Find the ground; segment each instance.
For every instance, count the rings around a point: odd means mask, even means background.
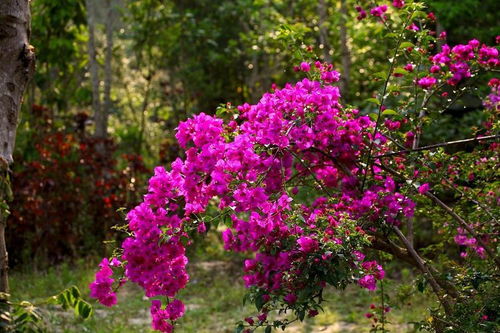
[[[178,297],[185,302],[187,309],[185,316],[178,322],[179,326],[175,332],[234,332],[235,322],[247,316],[255,315],[254,305],[243,305],[242,301],[245,291],[240,278],[239,264],[220,261],[203,261],[190,264],[191,283]],[[95,312],[93,317],[86,321],[75,319],[72,313],[41,305],[41,311],[49,317],[49,332],[68,332],[116,333],[149,332],[150,324],[149,307],[150,301],[141,294],[140,288],[128,283],[118,294],[118,305],[112,308],[107,308],[92,302]],[[344,291],[327,290],[326,297],[325,312],[289,327],[285,332],[323,332],[327,333],[342,332],[369,332],[372,324],[364,315],[369,309],[369,304],[379,302],[378,294],[353,286]],[[92,281],[96,263],[91,260],[82,261],[71,264],[66,264],[54,267],[44,272],[14,271],[11,275],[11,287],[14,299],[25,299],[41,304],[44,299],[58,291],[76,284],[88,300],[88,284]],[[392,323],[387,326],[391,332],[415,332],[410,322],[421,320],[432,302],[423,294],[414,294],[409,298],[401,294],[401,290],[392,287],[388,280],[388,288],[392,303],[396,305],[388,315],[388,320]]]

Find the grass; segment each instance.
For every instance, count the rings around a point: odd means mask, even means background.
[[[207,261],[190,264],[191,280],[188,286],[179,296],[185,303],[187,307],[186,315],[180,320],[176,332],[234,332],[235,322],[256,313],[254,306],[241,304],[246,291],[239,277],[241,273],[239,264],[221,261]],[[42,311],[48,319],[50,332],[68,332],[117,333],[148,332],[150,327],[149,307],[150,301],[144,297],[139,288],[128,283],[118,294],[118,305],[112,308],[106,308],[90,300],[94,307],[95,312],[93,317],[85,321],[74,318],[73,314],[56,308],[49,308],[42,306]],[[369,309],[370,303],[379,303],[379,294],[353,286],[342,292],[328,289],[325,294],[325,311],[316,317],[307,319],[290,327],[286,332],[370,332],[371,322],[363,316]],[[14,300],[28,300],[36,304],[61,290],[76,284],[88,301],[88,284],[92,281],[97,262],[90,260],[52,267],[43,272],[14,271],[11,275],[11,290]],[[392,332],[413,332],[411,321],[418,321],[425,317],[427,307],[435,303],[425,294],[413,293],[411,287],[397,288],[395,282],[387,279],[386,286],[393,309],[388,315],[389,324],[387,328]],[[402,279],[408,279],[409,272],[403,271]]]

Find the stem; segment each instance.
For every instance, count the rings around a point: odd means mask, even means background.
[[[385,101],[387,89],[392,73],[394,69],[398,52],[403,39],[403,35],[405,27],[407,26],[412,16],[413,12],[410,12],[409,15],[400,32],[396,47],[395,48],[390,67],[386,79],[384,83],[382,94],[377,116],[375,127],[372,136],[369,148],[368,157],[366,163],[366,167],[364,168],[362,185],[361,186],[361,191],[363,191],[366,180],[368,172],[369,172],[372,160],[372,153],[376,135],[380,124],[382,109]]]
[[[146,90],[144,94],[143,105],[142,103],[141,113],[140,128],[139,137],[137,145],[137,154],[140,155],[142,151],[142,147],[144,138],[144,134],[146,125],[146,114],[147,108],[149,101],[150,89],[152,78],[151,70],[149,68],[148,72],[148,76],[146,78],[147,82],[146,86]]]
[[[8,256],[5,237],[5,231],[8,215],[10,214],[8,204],[12,199],[12,191],[9,176],[9,165],[0,162],[0,293],[9,293],[8,272]]]
[[[388,253],[409,264],[415,267],[421,271],[421,268],[407,250],[395,244],[390,239],[381,240],[379,235],[375,235],[375,237],[372,241],[371,248],[380,251]],[[439,272],[432,266],[426,264],[426,266],[433,276],[440,287],[448,293],[452,297],[456,299],[460,296],[454,285],[445,279],[439,277]]]
[[[458,188],[454,187],[453,185],[447,178],[443,178],[443,179],[448,187],[449,188],[457,192],[462,196],[466,198],[479,207],[487,214],[489,215],[496,224],[499,224],[499,221],[487,207],[478,201],[474,199],[469,195]],[[406,148],[400,144],[393,138],[384,132],[384,136],[388,138],[392,142],[404,151]],[[476,141],[480,141],[488,137],[482,137],[478,138],[464,139],[467,140]],[[424,160],[419,161],[428,167],[431,167]],[[379,155],[374,158],[376,159],[380,157],[384,157],[384,155]],[[411,156],[408,158],[412,158]],[[463,141],[465,140],[460,140]],[[455,142],[457,141],[452,141]],[[426,147],[421,147],[424,148]]]
[[[342,163],[333,157],[334,156],[329,155],[325,152],[317,148],[313,147],[309,148],[309,150],[313,151],[318,152],[333,162],[335,166],[336,166],[341,169],[344,173],[344,174],[349,176],[351,177],[353,176],[351,170],[348,169],[347,166]]]
[[[108,118],[111,112],[112,104],[111,96],[112,78],[112,71],[113,49],[113,34],[114,8],[113,0],[106,0],[106,7],[107,12],[106,14],[105,31],[106,41],[104,77],[104,100],[103,109],[101,110],[103,119],[103,135],[106,136],[107,130]]]
[[[340,16],[339,25],[340,41],[341,57],[342,69],[343,71],[340,84],[342,93],[345,97],[348,96],[349,90],[350,77],[351,57],[349,47],[347,42],[348,38],[346,23],[348,14],[346,0],[340,0]]]
[[[8,254],[6,246],[5,234],[5,230],[7,219],[7,213],[3,212],[0,212],[0,293],[9,293],[8,270],[9,270],[8,263]]]
[[[386,322],[385,315],[385,306],[384,291],[384,287],[383,280],[380,280],[381,299],[381,316],[382,332],[385,332],[385,320]]]
[[[330,49],[328,38],[328,30],[325,23],[328,19],[327,9],[327,5],[324,0],[319,0],[318,3],[317,8],[319,19],[319,36],[320,42],[323,46],[323,51],[324,61],[331,64],[332,60],[329,53]]]
[[[449,315],[452,313],[452,305],[449,299],[442,295],[442,290],[427,267],[425,263],[415,250],[408,240],[400,230],[396,226],[392,226],[394,231],[398,237],[403,243],[407,249],[409,253],[414,259],[426,277],[434,292],[437,296],[444,309],[446,314]]]
[[[491,259],[493,259],[498,269],[500,269],[500,260],[495,254],[495,253],[482,239],[469,225],[465,220],[453,211],[453,210],[434,195],[428,191],[424,194],[433,201],[443,209],[451,216],[457,221],[458,221],[460,225],[470,233],[485,250],[487,252]]]
[[[448,188],[457,192],[462,196],[469,200],[476,205],[482,209],[485,213],[489,215],[496,224],[499,224],[499,221],[488,208],[478,201],[471,197],[465,192],[454,186],[453,185],[447,178],[443,178],[443,181],[445,181]]]
[[[319,186],[329,197],[333,197],[326,187],[325,188],[319,179],[318,180],[314,173],[310,168],[310,167],[306,165],[298,155],[291,151],[290,152],[302,165],[305,168],[309,171],[311,175]]]
[[[385,157],[389,157],[414,152],[430,150],[438,148],[467,143],[474,142],[478,142],[490,140],[495,140],[500,138],[500,135],[490,135],[488,136],[478,137],[459,140],[446,142],[420,147],[412,149],[408,149],[395,152],[386,153],[375,156],[374,159]]]
[[[464,219],[457,214],[448,206],[438,198],[429,191],[427,191],[424,195],[428,197],[444,210],[452,217],[466,230],[472,235],[485,250],[488,254],[490,258],[494,261],[497,267],[500,268],[500,259],[496,256],[494,251],[487,246],[487,245],[481,238],[469,225]],[[407,179],[402,175],[398,172],[387,166],[379,164],[377,166],[402,179],[406,181],[411,185],[413,185],[412,181]]]
[[[92,108],[94,113],[95,129],[95,136],[101,138],[105,137],[103,122],[104,120],[101,107],[100,94],[99,86],[100,82],[98,74],[98,66],[96,50],[95,35],[95,15],[94,0],[86,0],[88,35],[88,51],[89,64],[88,62],[92,91]]]

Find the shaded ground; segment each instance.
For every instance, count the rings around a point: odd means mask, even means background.
[[[211,261],[192,264],[190,268],[191,280],[189,286],[179,296],[187,305],[186,315],[179,321],[179,326],[176,332],[234,332],[235,322],[247,316],[255,315],[255,308],[251,305],[243,306],[242,301],[245,291],[239,276],[239,265],[221,261]],[[76,332],[116,333],[149,332],[150,324],[149,307],[150,301],[142,295],[140,288],[128,283],[118,294],[118,305],[112,308],[95,305],[95,316],[86,322],[75,320],[73,314],[56,309],[42,309],[50,318],[50,332]],[[354,286],[343,292],[328,290],[325,298],[329,300],[325,305],[325,312],[314,318],[307,319],[302,323],[296,323],[287,329],[286,332],[334,333],[339,332],[370,332],[370,321],[363,316],[368,311],[369,303],[377,303],[377,294],[368,292]],[[65,265],[51,269],[45,273],[12,273],[12,291],[16,299],[29,299],[38,302],[57,291],[74,284],[78,285],[84,295],[88,295],[87,285],[92,281],[96,265],[84,261],[73,266]],[[426,310],[424,302],[425,295],[416,295],[413,299],[413,303],[391,311],[388,318],[391,323],[388,328],[393,332],[413,332],[412,326],[408,322],[421,320]]]

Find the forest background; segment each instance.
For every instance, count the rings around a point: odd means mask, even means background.
[[[69,0],[65,1],[35,0],[32,4],[32,27],[31,42],[37,53],[37,69],[25,95],[16,142],[12,179],[14,195],[6,233],[10,264],[13,269],[12,288],[14,296],[47,296],[58,290],[50,286],[54,278],[60,288],[77,283],[83,290],[91,279],[92,269],[87,259],[110,254],[110,242],[118,241],[112,227],[124,224],[123,211],[135,206],[146,190],[147,180],[156,165],[168,165],[181,153],[173,135],[178,122],[198,113],[219,114],[245,102],[254,103],[274,84],[280,86],[299,77],[293,69],[304,57],[332,63],[343,75],[340,83],[344,104],[361,106],[363,112],[369,113],[374,106],[369,101],[377,91],[379,78],[367,76],[367,66],[372,74],[384,70],[390,48],[374,38],[384,28],[379,22],[361,23],[357,20],[356,1],[344,0],[236,0],[230,1],[170,0]],[[473,37],[493,46],[499,33],[497,1],[464,1],[426,0],[429,10],[436,14],[436,34],[446,31],[449,44],[465,43]],[[426,144],[470,137],[469,129],[482,123],[481,100],[469,93],[448,109],[443,117],[428,123],[421,143]],[[215,285],[213,299],[219,299],[225,283],[235,283],[238,279],[224,255],[218,233],[214,233],[191,250],[199,275],[200,286]],[[192,310],[202,315],[192,324],[193,331],[200,331],[199,326],[231,328],[231,312],[212,320],[209,315],[217,310],[197,298]],[[370,294],[356,292],[349,311],[333,307],[324,323],[341,322],[346,325],[364,321],[358,308]],[[132,332],[149,324],[146,313],[144,323],[138,315],[133,320],[113,321],[112,330]],[[406,325],[426,303],[416,295],[417,308],[402,309],[396,320],[398,325]],[[237,290],[215,304],[221,312],[231,308],[242,292]],[[425,247],[433,231],[422,229],[416,236],[417,246]],[[406,279],[412,273],[403,267],[394,267],[393,279]],[[137,299],[137,308],[133,301],[122,310],[122,319],[142,306],[141,299]],[[79,323],[94,332],[101,324],[97,315],[92,323]],[[210,269],[214,266],[232,274],[220,276]],[[192,297],[196,298],[196,292],[208,289],[194,286]],[[69,319],[61,319],[69,327],[76,325]]]

